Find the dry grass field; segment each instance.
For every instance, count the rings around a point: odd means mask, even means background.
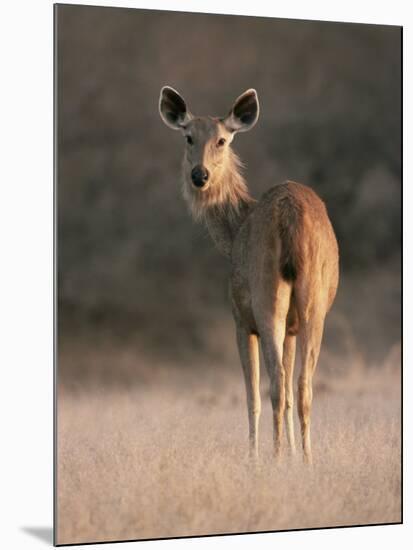
[[[59,389],[58,422],[58,544],[70,543],[275,530],[397,522],[401,519],[400,411],[400,382],[399,355],[396,347],[383,365],[367,366],[353,362],[345,372],[320,368],[315,380],[312,430],[314,461],[312,470],[303,464],[300,455],[293,461],[286,454],[278,465],[272,458],[271,411],[266,373],[262,375],[263,410],[261,419],[260,464],[255,469],[247,461],[247,418],[241,369],[235,363],[222,370],[217,364],[174,366],[149,361],[140,363],[132,349],[125,348],[122,353],[109,347],[82,356],[78,349],[66,354],[61,350],[61,364],[77,361],[79,369],[85,364],[103,373],[116,369],[121,384],[103,383],[107,379],[73,377],[73,385],[62,384]]]

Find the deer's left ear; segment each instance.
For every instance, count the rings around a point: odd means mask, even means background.
[[[259,105],[257,93],[255,89],[249,89],[237,98],[229,114],[223,121],[227,129],[232,132],[242,132],[250,130],[257,122],[259,115]]]

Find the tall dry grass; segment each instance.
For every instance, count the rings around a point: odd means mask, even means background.
[[[262,381],[263,406],[260,440],[261,459],[258,468],[252,468],[247,459],[247,420],[241,369],[220,370],[217,366],[175,368],[171,366],[136,366],[136,384],[118,386],[90,385],[72,392],[63,387],[59,390],[58,427],[58,543],[67,543],[165,537],[397,522],[401,520],[400,417],[400,371],[394,363],[376,369],[358,365],[341,377],[318,373],[315,384],[312,428],[314,463],[312,470],[302,463],[300,455],[294,461],[285,453],[279,465],[273,461],[271,415],[266,376]]]

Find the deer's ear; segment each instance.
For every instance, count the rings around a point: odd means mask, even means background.
[[[192,116],[188,110],[185,101],[176,90],[168,86],[164,86],[161,90],[159,102],[159,110],[161,118],[167,126],[175,130],[182,129],[188,123]]]
[[[254,89],[249,89],[237,98],[229,114],[223,121],[227,129],[232,132],[242,132],[250,130],[257,122],[259,115],[259,105],[257,93]]]

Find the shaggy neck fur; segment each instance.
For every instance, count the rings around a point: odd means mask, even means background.
[[[230,258],[234,239],[239,229],[251,210],[256,201],[250,195],[245,180],[241,174],[242,162],[230,148],[227,160],[219,173],[215,174],[209,186],[205,191],[194,189],[192,183],[184,180],[183,192],[193,217],[198,221],[204,221],[214,242],[221,253]]]

